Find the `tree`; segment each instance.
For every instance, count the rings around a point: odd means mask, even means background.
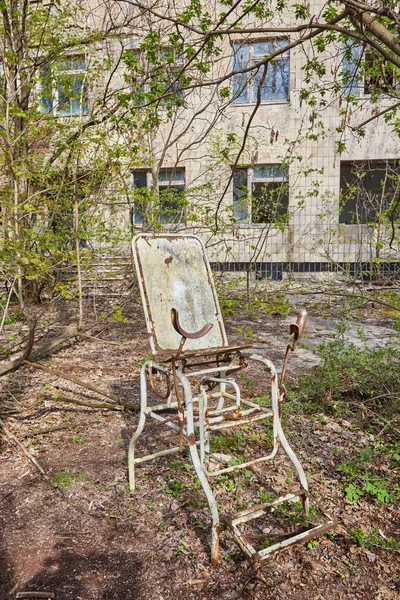
[[[98,209],[99,197],[124,198],[128,206],[152,226],[161,227],[178,216],[182,206],[200,226],[207,226],[216,237],[227,227],[235,235],[235,220],[226,198],[236,169],[252,162],[252,150],[275,139],[273,124],[262,129],[256,118],[264,91],[289,52],[302,52],[304,78],[300,92],[301,101],[308,107],[296,138],[288,140],[282,161],[289,165],[298,159],[297,149],[304,139],[317,140],[324,135],[323,113],[335,97],[342,102],[337,151],[344,152],[349,129],[363,135],[368,124],[382,115],[390,127],[400,131],[398,90],[388,80],[396,81],[400,60],[400,45],[395,35],[400,24],[395,1],[296,3],[279,0],[275,3],[225,0],[214,6],[194,0],[183,5],[109,0],[94,8],[70,0],[48,4],[14,0],[1,0],[0,49],[1,160],[4,166],[0,184],[2,214],[1,271],[33,332],[37,313],[32,304],[61,295],[80,299],[80,323],[83,319],[81,270],[98,244],[129,238],[130,228],[111,228]],[[251,84],[254,104],[243,113],[243,121],[234,133],[216,135],[239,91]],[[183,195],[173,177],[187,156],[202,161],[203,177]],[[241,62],[238,49],[263,35],[280,41],[262,51],[253,61]],[[367,100],[374,112],[357,122],[361,107],[353,89],[363,79],[372,91]],[[146,185],[132,187],[131,169],[146,166]],[[386,215],[394,234],[399,207],[393,203]],[[265,241],[266,231],[255,245],[254,258]],[[165,192],[160,177],[169,177],[169,190]],[[170,172],[161,171],[166,162]],[[25,354],[29,354],[33,336]]]

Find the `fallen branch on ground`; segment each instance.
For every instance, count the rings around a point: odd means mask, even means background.
[[[47,395],[42,396],[47,399],[52,401],[56,401],[65,402],[96,409],[104,409],[118,411],[122,411],[126,408],[122,406],[118,406],[102,401],[96,401],[92,402],[84,401],[74,398],[69,398],[64,396],[60,397],[55,397]]]
[[[51,369],[41,364],[32,362],[32,361],[25,360],[24,363],[29,366],[43,371],[60,378],[71,381],[79,386],[84,388],[115,401],[119,404],[121,404],[119,398],[115,395],[109,392],[106,392],[97,388],[91,384],[84,382],[78,378],[70,375],[66,375],[55,369]]]
[[[60,345],[73,338],[78,336],[82,332],[88,331],[98,325],[97,321],[80,329],[77,325],[67,327],[63,334],[45,344],[39,348],[31,352],[29,357],[32,361],[43,356]],[[25,361],[21,362],[21,357],[8,362],[3,365],[0,365],[0,377],[15,370],[21,366],[21,364],[25,364]]]
[[[45,471],[38,462],[28,451],[22,443],[18,440],[14,434],[12,434],[4,424],[2,420],[0,420],[0,427],[4,432],[8,439],[12,440],[22,451],[32,464],[38,469],[42,476],[46,477]]]

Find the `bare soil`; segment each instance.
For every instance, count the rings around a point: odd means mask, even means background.
[[[383,536],[399,539],[399,506],[364,500],[352,504],[346,500],[338,465],[374,440],[356,422],[328,417],[311,419],[307,414],[295,414],[288,408],[284,421],[286,435],[303,462],[312,492],[341,523],[334,533],[318,540],[316,544],[293,547],[256,569],[231,541],[228,534],[222,534],[221,563],[212,569],[209,554],[210,520],[207,505],[186,455],[167,456],[137,468],[138,489],[131,495],[128,490],[126,455],[129,441],[138,420],[140,363],[149,352],[141,307],[132,301],[126,308],[127,323],[98,324],[99,338],[79,338],[40,362],[44,365],[78,377],[116,395],[134,409],[127,412],[96,410],[64,402],[63,397],[94,400],[100,397],[65,380],[25,366],[1,380],[0,407],[2,421],[43,467],[47,477],[43,477],[16,445],[1,437],[0,494],[1,522],[0,597],[5,600],[22,591],[46,591],[54,593],[57,600],[89,600],[250,599],[347,600],[391,600],[400,599],[400,555],[378,547],[372,549],[361,548],[349,534],[350,529],[379,530]],[[297,487],[293,470],[280,454],[275,461],[253,468],[251,473],[217,483],[214,490],[223,513],[258,502],[264,493],[289,491]],[[264,341],[263,351],[268,355],[268,339],[279,369],[285,346],[285,319],[277,315],[247,320],[245,324],[235,315],[226,319],[231,342],[244,341],[244,332]],[[264,424],[258,424],[248,445],[239,435],[223,451],[233,455],[254,454],[268,443]],[[172,441],[174,433],[162,433],[158,427],[147,428],[138,446],[140,453]],[[248,394],[260,395],[266,390],[261,370],[251,369],[242,381]],[[297,373],[292,370],[290,376],[293,383]],[[388,470],[389,460],[379,467]]]

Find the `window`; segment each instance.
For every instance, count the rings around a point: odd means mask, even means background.
[[[339,218],[339,222],[345,224],[358,224],[375,223],[380,215],[394,203],[398,201],[400,193],[400,160],[370,160],[368,161],[345,161],[341,162],[340,182],[341,204]]]
[[[154,194],[151,193],[152,181],[152,175],[150,171],[135,171],[133,174],[133,181],[135,189],[135,201],[134,224],[140,226],[146,222],[153,219],[163,224],[168,225],[177,224],[184,221],[185,213],[184,190],[185,192],[185,170],[181,168],[175,169],[161,169],[159,173],[158,184],[158,197],[154,199]]]
[[[129,70],[129,75],[131,91],[137,94],[136,103],[143,104],[150,102],[159,103],[160,107],[170,108],[184,105],[184,93],[182,86],[189,82],[187,74],[180,75],[184,65],[184,59],[183,55],[177,55],[171,50],[164,50],[150,56],[136,48],[134,49],[128,48],[125,52],[124,57],[124,61]]]
[[[289,199],[287,168],[277,165],[265,165],[252,168],[237,168],[233,174],[233,207],[234,215],[237,221],[258,224],[281,222],[287,218]]]
[[[75,56],[71,57],[67,57],[61,61],[51,69],[47,69],[44,74],[42,83],[43,87],[43,94],[42,103],[46,111],[52,112],[57,115],[62,116],[86,115],[88,111],[87,89],[85,84],[86,72],[86,66],[84,57],[80,56]]]
[[[361,45],[354,43],[350,45],[345,45],[342,67],[343,88],[346,94],[352,94],[358,97],[373,95],[377,92],[382,93],[391,93],[396,90],[396,80],[394,71],[395,67],[387,62],[377,53],[372,49],[367,49]]]
[[[289,51],[285,51],[266,64],[263,64],[265,57],[276,51],[284,48],[288,44],[288,40],[270,40],[257,42],[250,44],[234,44],[233,70],[238,71],[254,67],[252,71],[233,75],[232,82],[232,99],[234,103],[256,103],[259,86],[261,85],[261,102],[289,101]],[[267,74],[263,80],[265,69]]]

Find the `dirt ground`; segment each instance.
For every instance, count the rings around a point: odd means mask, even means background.
[[[284,408],[285,434],[303,462],[312,492],[340,523],[335,532],[307,545],[294,547],[255,569],[226,534],[222,534],[221,563],[214,569],[210,563],[210,515],[187,456],[176,455],[145,463],[137,469],[138,490],[129,494],[127,476],[127,447],[138,420],[140,362],[150,353],[140,304],[130,301],[124,313],[127,322],[100,322],[89,338],[80,337],[39,361],[45,366],[79,378],[119,397],[133,409],[129,411],[100,410],[65,402],[65,398],[95,401],[101,397],[64,379],[36,369],[23,367],[1,380],[1,420],[45,470],[44,478],[18,447],[3,436],[1,440],[0,491],[1,554],[0,559],[0,598],[5,600],[24,590],[53,592],[57,600],[91,600],[250,599],[345,600],[394,600],[400,598],[400,555],[377,546],[372,549],[360,547],[348,531],[361,528],[399,539],[399,507],[393,504],[381,504],[361,498],[355,505],[346,500],[338,465],[374,440],[352,420],[314,417]],[[227,479],[214,487],[222,513],[260,502],[264,494],[296,489],[293,470],[280,453],[272,462],[254,467],[250,473]],[[234,314],[226,319],[230,342],[244,342],[244,331],[252,328],[254,341],[261,340],[263,354],[268,355],[268,339],[273,339],[272,358],[280,369],[286,341],[286,318],[278,315],[248,318],[244,325]],[[269,441],[262,423],[254,430],[249,444],[237,434],[227,451],[230,455],[248,452],[252,456]],[[172,441],[174,433],[164,434],[156,427],[147,428],[137,448],[142,453]],[[262,372],[252,368],[242,381],[248,394],[259,395],[265,391]],[[54,315],[54,321],[67,320],[67,315]],[[307,360],[295,368],[311,367]]]

